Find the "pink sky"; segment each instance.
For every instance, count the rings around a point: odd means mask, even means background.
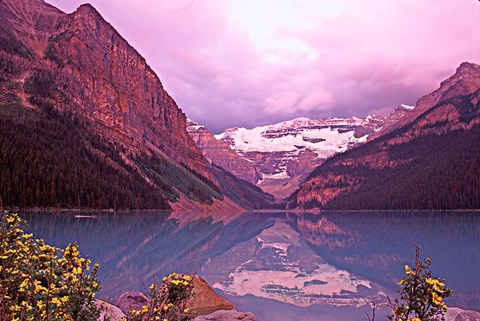
[[[91,4],[146,58],[148,63],[158,74],[165,88],[189,117],[207,126],[211,131],[218,132],[230,127],[252,127],[304,116],[314,118],[334,116],[351,116],[364,117],[371,113],[385,115],[401,103],[414,105],[417,99],[437,88],[440,82],[450,76],[463,60],[480,64],[480,1],[474,0],[216,0],[91,0]],[[71,0],[46,0],[69,14],[85,1]]]

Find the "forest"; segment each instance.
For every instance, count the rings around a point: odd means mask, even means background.
[[[45,111],[38,111],[27,109],[15,101],[5,104],[0,104],[0,193],[4,207],[37,208],[87,208],[110,209],[135,208],[170,209],[167,201],[160,190],[151,187],[130,167],[123,163],[115,147],[97,136],[89,133],[77,119],[68,113],[62,114],[52,109]],[[114,160],[109,166],[106,159]]]

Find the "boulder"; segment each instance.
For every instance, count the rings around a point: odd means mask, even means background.
[[[235,310],[220,310],[208,315],[204,315],[196,317],[193,321],[257,321],[256,317],[252,313],[248,312],[239,312]]]
[[[232,304],[217,294],[204,279],[196,275],[193,278],[193,297],[189,305],[196,316],[205,316],[212,319],[204,319],[207,320],[256,320],[251,313],[242,313],[235,311],[229,312],[226,310],[233,310],[233,305]],[[133,309],[139,310],[148,303],[149,299],[143,294],[137,291],[129,291],[120,295],[115,301],[115,306],[119,308],[124,314]],[[216,310],[220,313],[215,314]]]
[[[97,320],[100,321],[120,321],[124,320],[125,316],[125,314],[117,307],[104,301],[99,300],[95,300],[95,306],[100,310],[100,314]]]
[[[233,306],[230,302],[219,296],[210,286],[205,280],[197,275],[195,275],[193,279],[193,298],[191,304],[191,310],[197,315],[207,315],[219,310],[232,310]]]
[[[145,295],[140,292],[136,291],[127,291],[119,296],[115,301],[115,306],[119,308],[124,314],[133,309],[137,310],[141,310],[143,306],[147,304],[149,300]]]
[[[449,307],[445,315],[445,321],[480,321],[480,312],[475,311],[471,310],[464,310],[459,308],[453,307]]]

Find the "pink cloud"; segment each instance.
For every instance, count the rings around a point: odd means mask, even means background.
[[[372,112],[387,112],[401,103],[414,104],[417,99],[438,87],[440,81],[452,74],[462,61],[479,62],[480,35],[477,31],[480,20],[480,4],[476,1],[447,1],[425,0],[419,1],[371,0],[367,1],[345,0],[319,2],[306,0],[300,3],[297,11],[267,16],[268,10],[258,11],[240,18],[230,11],[228,1],[163,0],[159,1],[143,0],[133,1],[93,0],[92,4],[146,59],[159,76],[167,90],[189,117],[206,125],[215,132],[234,126],[251,127],[301,116],[318,118],[329,116],[364,116]],[[69,12],[80,3],[76,0],[48,0]],[[296,6],[283,7],[279,5],[271,8],[296,10]],[[273,20],[277,16],[290,23]],[[245,6],[256,2],[244,1]]]

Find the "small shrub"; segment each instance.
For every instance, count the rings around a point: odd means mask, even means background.
[[[422,263],[419,258],[419,248],[417,247],[414,266],[405,265],[405,276],[397,283],[403,287],[398,291],[401,297],[392,302],[393,307],[392,314],[387,317],[392,321],[408,320],[415,321],[424,321],[445,320],[444,315],[447,309],[444,299],[451,296],[453,292],[450,288],[446,287],[443,280],[433,277],[430,268],[431,260],[428,258]]]
[[[22,220],[18,215],[5,212],[1,214],[0,225],[0,321],[23,321],[30,320],[41,321],[45,320],[54,321],[59,320],[92,321],[97,319],[98,311],[94,305],[95,292],[99,290],[100,286],[97,277],[98,264],[91,267],[91,261],[87,258],[82,258],[76,244],[70,244],[62,250],[44,243],[41,239],[33,240],[32,234],[26,234],[22,228]]]
[[[180,274],[173,272],[168,277],[164,277],[162,285],[158,287],[158,282],[154,281],[150,287],[150,291],[149,295],[151,299],[148,304],[143,306],[141,310],[131,310],[127,316],[127,321],[154,321],[158,320],[163,321],[182,321],[191,319],[193,316],[192,312],[188,306],[188,303],[192,297],[193,279],[192,275]]]

